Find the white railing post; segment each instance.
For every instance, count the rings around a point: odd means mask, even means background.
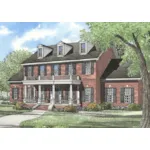
[[[40,80],[40,74],[38,77],[38,80]]]

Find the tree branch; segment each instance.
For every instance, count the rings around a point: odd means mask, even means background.
[[[134,49],[138,48],[133,44],[132,44],[125,39],[121,36],[117,34],[114,36],[118,38],[122,41],[127,45],[133,48]]]
[[[134,35],[136,34],[132,33],[133,38],[137,47],[137,48],[141,50],[141,48],[136,36]]]

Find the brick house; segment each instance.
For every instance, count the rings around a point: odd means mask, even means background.
[[[130,78],[127,74],[127,70],[128,64],[123,66],[119,65],[121,61],[116,55],[116,51],[114,49],[110,48],[103,52],[98,49],[93,45],[87,42],[65,43],[61,41],[57,44],[48,46],[42,45],[38,45],[37,50],[33,55],[22,63],[23,69],[9,79],[10,87],[10,101],[23,101],[30,106],[39,109],[47,109],[52,103],[57,107],[61,107],[70,104],[83,106],[91,102],[101,103],[105,101],[111,102],[115,105],[120,106],[128,105],[129,103],[133,103],[142,104],[142,91],[141,93],[142,86],[140,76]]]

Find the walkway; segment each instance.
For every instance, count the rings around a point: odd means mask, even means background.
[[[46,112],[42,110],[34,110],[30,112],[26,112],[21,114],[11,115],[5,116],[0,118],[0,128],[18,128],[20,123],[23,121],[29,120],[40,117],[42,115]]]

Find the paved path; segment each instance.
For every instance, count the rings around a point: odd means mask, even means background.
[[[34,110],[31,112],[26,112],[21,114],[11,115],[5,116],[0,118],[0,128],[18,128],[20,123],[23,121],[29,120],[32,119],[39,117],[46,112],[42,110]]]

